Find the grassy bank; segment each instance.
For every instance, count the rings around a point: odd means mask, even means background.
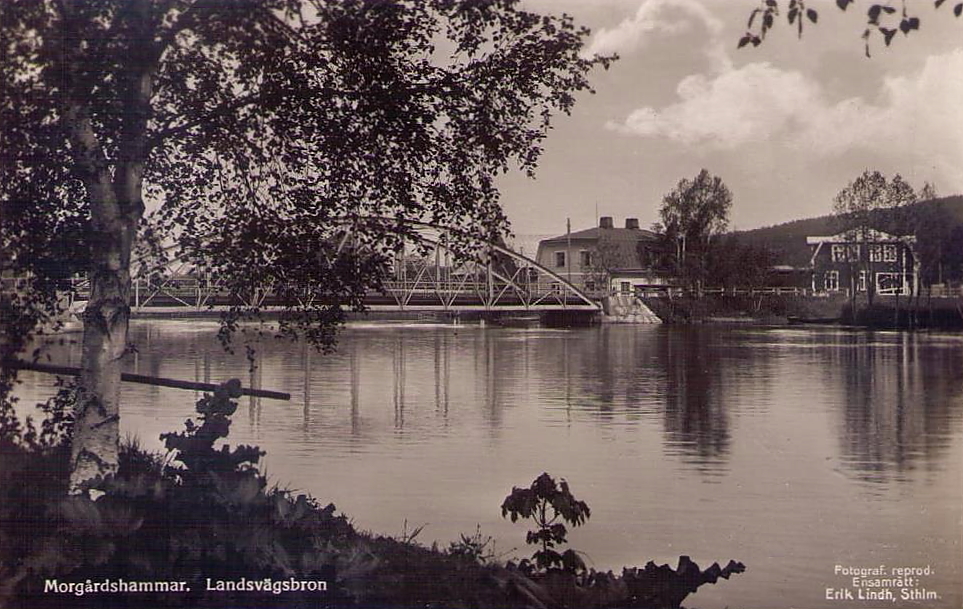
[[[503,506],[503,515],[540,522],[528,540],[538,548],[530,561],[502,563],[486,553],[486,542],[478,535],[466,535],[446,548],[420,546],[411,539],[396,539],[360,532],[332,505],[270,485],[257,467],[264,453],[256,447],[224,445],[241,385],[233,380],[197,402],[197,421],[188,421],[183,431],[162,435],[168,454],[150,454],[130,442],[123,448],[119,474],[91,485],[96,501],[87,496],[66,497],[71,394],[67,389],[44,407],[47,416],[39,426],[21,423],[8,409],[0,412],[0,607],[56,607],[408,607],[551,608],[574,607],[676,607],[700,586],[745,570],[739,562],[703,570],[683,556],[677,569],[651,564],[617,574],[587,570],[572,550],[554,552],[565,536],[555,520],[541,522],[536,515],[554,512],[565,521],[577,505],[576,526],[588,518],[588,507],[545,473],[528,488],[514,488]]]
[[[800,295],[778,294],[748,294],[726,295],[712,294],[699,297],[691,296],[651,298],[643,299],[646,305],[666,323],[701,323],[719,320],[740,320],[764,323],[787,323],[789,319],[794,317],[810,319],[837,319],[846,303],[843,297],[814,298]]]

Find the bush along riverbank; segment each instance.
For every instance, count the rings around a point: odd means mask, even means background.
[[[687,295],[673,297],[643,298],[644,303],[666,323],[700,323],[725,321],[730,322],[781,324],[788,323],[789,318],[826,319],[838,319],[847,301],[840,297],[816,298],[800,295],[761,293],[731,295],[727,294]]]
[[[359,532],[332,505],[270,485],[257,466],[264,453],[253,446],[214,446],[227,437],[241,384],[233,379],[197,402],[198,421],[187,420],[184,431],[162,435],[168,454],[150,454],[131,442],[124,446],[118,475],[91,483],[96,500],[83,496],[66,497],[71,395],[67,388],[44,406],[46,417],[39,427],[19,420],[10,410],[0,411],[0,607],[286,607],[456,607],[548,609],[626,607],[676,608],[699,586],[745,571],[743,564],[732,561],[703,570],[684,556],[676,569],[652,563],[617,574],[588,570],[575,550],[560,548],[566,541],[566,524],[579,527],[590,517],[589,505],[574,498],[567,484],[544,473],[528,487],[514,488],[501,507],[503,516],[535,523],[526,540],[537,548],[531,559],[502,564],[488,554],[481,535],[465,536],[445,549]]]
[[[643,298],[643,302],[665,323],[685,324],[700,323],[750,323],[776,325],[811,322],[846,324],[876,329],[914,329],[963,330],[963,302],[955,298],[897,298],[890,296],[877,296],[873,305],[869,306],[863,296],[857,304],[855,317],[849,297],[842,293],[824,296],[761,293],[757,294],[710,294],[699,297],[690,295],[674,297]]]

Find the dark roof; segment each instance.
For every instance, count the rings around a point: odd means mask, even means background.
[[[600,231],[605,237],[614,241],[637,241],[641,240],[654,241],[659,237],[649,230],[641,229],[613,228],[602,229],[598,227],[592,227],[592,228],[575,231],[570,234],[564,234],[541,241],[545,243],[565,242],[569,239],[574,240],[588,240],[597,241],[600,237]]]

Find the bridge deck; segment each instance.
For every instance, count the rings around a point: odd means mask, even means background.
[[[461,292],[453,294],[432,291],[411,290],[368,295],[364,301],[365,308],[372,311],[479,312],[503,311],[507,312],[600,311],[600,304],[589,304],[572,294],[560,294],[550,290],[534,291],[520,294],[505,292],[493,301],[486,302],[475,293]],[[138,288],[132,293],[131,306],[135,312],[143,311],[164,312],[182,311],[225,310],[232,306],[244,306],[250,304],[216,291],[203,290],[199,282],[197,286],[159,289]],[[256,300],[261,309],[278,311],[285,308],[285,303],[267,293]],[[82,307],[88,296],[86,290],[78,290],[73,294],[72,307],[76,309]]]

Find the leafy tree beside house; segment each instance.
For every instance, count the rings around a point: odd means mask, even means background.
[[[707,277],[709,255],[712,239],[726,228],[732,201],[731,193],[720,177],[712,175],[704,168],[694,179],[682,178],[675,188],[664,196],[660,214],[664,238],[668,247],[673,248],[676,273],[690,289],[700,290]]]
[[[938,193],[935,185],[928,181],[926,181],[923,186],[918,193],[918,197],[920,201],[927,201],[938,198]]]
[[[592,249],[588,252],[589,262],[588,266],[587,283],[595,286],[595,290],[608,295],[613,271],[618,269],[639,268],[643,265],[637,248],[628,248],[626,244],[615,239],[604,230],[600,230],[598,239]]]
[[[960,197],[938,198],[935,187],[927,182],[919,192],[920,203],[914,206],[906,217],[907,228],[913,232],[917,240],[916,246],[920,264],[920,281],[923,286],[930,286],[950,281],[960,281],[963,275],[963,226],[959,211],[953,209],[963,209],[963,201]]]
[[[838,193],[834,199],[833,211],[837,232],[843,234],[848,242],[864,249],[870,247],[875,232],[881,230],[898,234],[908,232],[907,214],[910,205],[916,202],[917,196],[913,188],[897,173],[890,181],[879,172],[866,170]],[[855,252],[851,255],[847,254],[850,282],[849,288],[852,310],[855,311],[858,271],[868,278],[875,277],[873,257],[867,251]],[[873,305],[876,288],[874,280],[867,279],[865,287],[869,306]]]
[[[507,221],[499,205],[495,177],[515,167],[532,174],[553,115],[571,110],[577,91],[589,90],[587,71],[612,59],[579,55],[588,32],[566,17],[541,16],[519,8],[516,1],[478,2],[427,0],[310,2],[306,0],[8,0],[0,3],[0,236],[2,273],[23,278],[18,290],[0,293],[3,358],[20,352],[37,326],[58,314],[57,291],[75,271],[87,271],[92,293],[85,311],[80,384],[72,449],[72,493],[117,468],[120,365],[127,350],[132,249],[144,225],[148,202],[159,208],[150,223],[159,240],[176,241],[189,259],[216,272],[239,303],[254,288],[268,284],[283,297],[310,294],[316,298],[296,298],[280,320],[280,334],[303,334],[320,346],[331,345],[345,306],[357,306],[405,235],[404,219],[422,220],[487,235],[505,232]],[[331,237],[346,219],[352,221],[355,252],[335,250]],[[258,318],[258,306],[239,304],[222,320],[228,336],[242,318]],[[7,405],[14,372],[5,365],[0,380],[0,396]],[[372,215],[399,220],[373,222]]]
[[[762,245],[744,242],[735,234],[731,233],[712,242],[709,253],[707,286],[729,288],[758,288],[771,286],[772,267],[776,260],[770,249]]]

